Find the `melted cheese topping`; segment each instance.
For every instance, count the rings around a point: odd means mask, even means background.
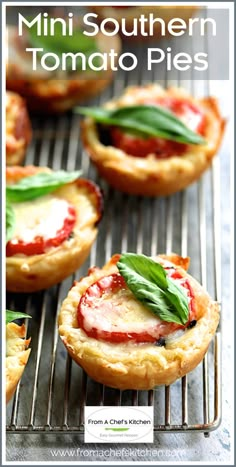
[[[198,128],[201,123],[203,117],[201,113],[199,112],[200,113],[195,112],[190,109],[185,109],[185,112],[181,115],[177,115],[180,120],[190,129],[193,131],[197,131]]]
[[[140,302],[136,300],[133,294],[127,288],[123,288],[115,292],[105,291],[103,295],[99,298],[94,296],[88,297],[88,304],[91,300],[92,313],[87,313],[84,325],[85,330],[89,331],[94,327],[101,330],[111,332],[117,331],[120,332],[135,332],[139,333],[148,328],[150,335],[154,329],[161,322],[158,317],[154,315],[145,307]]]
[[[65,221],[69,214],[68,212],[69,204],[66,200],[57,198],[51,195],[47,195],[30,201],[12,204],[15,214],[16,222],[14,234],[14,238],[10,242],[15,243],[21,240],[26,243],[30,243],[38,236],[42,237],[46,240],[56,237],[58,230],[62,229]]]
[[[104,290],[101,296],[99,290],[97,296],[94,287],[91,294],[87,294],[87,298],[86,305],[84,309],[84,330],[89,332],[94,328],[101,331],[111,332],[134,333],[138,334],[146,331],[150,335],[156,337],[157,327],[165,329],[166,323],[159,319],[157,315],[152,312],[139,301],[128,288],[121,288],[115,291],[107,290],[105,282],[106,276],[103,280]],[[186,278],[179,279],[171,279],[176,285],[180,286],[182,291],[186,296],[190,304],[191,298],[189,292],[184,286]],[[166,265],[169,263],[166,261],[159,261]],[[89,308],[90,312],[86,313],[86,306]],[[108,276],[109,284],[110,281]]]

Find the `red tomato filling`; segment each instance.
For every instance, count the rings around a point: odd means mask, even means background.
[[[128,342],[130,340],[141,343],[150,342],[155,342],[161,338],[167,336],[179,329],[185,329],[195,317],[194,294],[188,279],[183,279],[181,285],[188,290],[189,304],[189,319],[185,326],[179,324],[162,321],[157,323],[153,333],[153,327],[148,330],[148,323],[145,330],[137,332],[127,332],[116,330],[119,326],[114,322],[112,324],[112,331],[102,329],[102,321],[109,321],[109,309],[113,315],[114,319],[115,307],[111,301],[112,296],[127,288],[124,278],[118,273],[110,275],[103,277],[89,287],[82,296],[79,303],[77,313],[78,324],[85,332],[88,336],[96,339],[116,343]],[[174,279],[182,279],[181,274],[173,268],[167,270],[168,276]],[[101,319],[99,319],[98,313],[100,313]],[[124,310],[124,318],[125,316],[125,308]],[[94,321],[95,325],[91,325]]]
[[[6,246],[6,257],[12,256],[18,254],[23,254],[27,256],[31,256],[45,253],[48,248],[55,247],[59,246],[62,243],[69,237],[74,227],[76,220],[76,213],[74,207],[69,206],[68,211],[68,217],[64,221],[62,228],[58,230],[53,238],[46,239],[42,236],[36,236],[33,241],[29,243],[25,243],[24,241],[19,239],[17,242],[14,239],[9,241]]]
[[[145,157],[150,153],[154,154],[158,158],[167,158],[176,155],[180,155],[186,152],[188,148],[187,144],[180,143],[155,137],[152,137],[144,139],[127,133],[123,130],[117,127],[111,128],[111,134],[112,144],[116,147],[124,151],[126,154],[137,157]],[[156,99],[154,103],[153,100],[142,102],[146,105],[158,105],[166,108],[171,111],[177,116],[192,130],[202,135],[204,134],[205,128],[205,117],[201,110],[194,104],[186,100],[170,97]]]

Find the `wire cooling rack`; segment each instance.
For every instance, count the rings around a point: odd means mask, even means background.
[[[57,318],[60,306],[74,280],[84,275],[89,267],[95,265],[102,266],[115,252],[132,251],[149,255],[174,252],[191,257],[191,273],[207,288],[212,297],[220,303],[221,290],[220,227],[220,185],[219,158],[215,158],[211,169],[196,183],[184,191],[167,198],[161,197],[156,199],[128,196],[112,189],[98,177],[81,145],[79,130],[79,116],[71,113],[58,117],[33,117],[34,137],[25,163],[67,170],[82,169],[83,175],[96,181],[104,190],[105,211],[97,239],[84,266],[71,277],[47,291],[33,294],[7,294],[8,307],[18,310],[24,310],[32,316],[27,333],[31,338],[31,355],[24,374],[13,401],[7,408],[7,433],[74,433],[83,434],[84,405],[154,405],[154,431],[159,432],[184,432],[197,430],[204,432],[206,436],[219,425],[221,416],[220,333],[219,328],[202,363],[191,373],[170,386],[157,388],[150,391],[121,391],[102,386],[92,380],[71,360],[57,334]],[[183,81],[179,72],[170,82],[164,69],[158,68],[158,74],[154,69],[152,79],[165,86],[176,84],[187,87],[192,94],[201,95],[210,93],[210,81]],[[128,84],[144,84],[147,80],[144,69],[139,75],[118,73],[114,82],[94,103],[98,104],[120,93]],[[142,57],[143,49],[142,45],[135,50]],[[207,40],[203,46],[207,49]]]

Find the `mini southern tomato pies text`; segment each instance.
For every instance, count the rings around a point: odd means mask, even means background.
[[[97,15],[97,21],[100,23],[104,21],[107,22],[107,18],[111,18],[120,25],[119,33],[125,40],[151,40],[168,35],[168,24],[175,16],[187,22],[198,7],[194,6],[173,6],[175,5],[168,6],[164,5],[160,6],[148,5],[137,6],[129,5],[131,6],[105,5],[87,7]],[[160,18],[161,22],[153,21],[152,26],[150,28],[149,15],[153,15],[153,19]],[[145,26],[141,28],[139,21],[141,14],[145,19]]]
[[[86,259],[97,234],[97,225],[102,215],[102,196],[98,187],[92,182],[86,179],[78,178],[77,172],[73,172],[73,181],[68,182],[70,174],[62,171],[54,172],[47,168],[29,166],[7,168],[6,176],[7,180],[7,190],[12,190],[7,192],[7,228],[10,223],[6,253],[6,282],[7,290],[15,292],[31,292],[47,288],[61,281],[75,271]],[[40,179],[38,187],[35,181],[35,177],[46,173],[49,178],[49,183],[57,183],[57,178],[60,177],[61,186],[49,192],[44,180]],[[38,196],[38,191],[43,189],[45,194]],[[19,182],[24,183],[24,187],[19,189]],[[66,181],[61,183],[61,176]]]
[[[88,374],[92,378],[98,382],[114,388],[125,389],[150,389],[158,385],[168,385],[195,368],[203,358],[217,327],[219,319],[219,311],[218,306],[203,289],[198,282],[189,275],[185,270],[188,266],[188,258],[182,258],[176,255],[166,256],[159,256],[152,260],[141,255],[141,260],[151,260],[154,268],[162,266],[164,280],[168,281],[170,288],[177,287],[180,294],[187,304],[187,313],[184,325],[178,323],[178,319],[174,318],[176,322],[169,322],[169,311],[164,302],[160,317],[165,315],[165,321],[161,319],[155,314],[142,302],[134,296],[123,277],[117,269],[123,255],[115,255],[102,269],[96,268],[90,269],[88,276],[75,283],[62,305],[59,317],[59,334],[70,355]],[[154,272],[148,269],[146,273],[151,277]],[[148,289],[140,285],[138,292],[142,289]]]
[[[6,369],[6,402],[8,403],[13,396],[16,389],[17,385],[20,380],[28,360],[30,354],[30,350],[28,347],[30,343],[30,339],[25,340],[26,333],[26,329],[24,325],[20,326],[14,323],[9,323],[6,327],[6,357],[5,361]]]
[[[6,69],[6,81],[7,89],[17,92],[23,96],[26,100],[30,110],[42,113],[59,113],[64,112],[76,105],[79,102],[89,99],[103,91],[113,78],[113,74],[110,58],[107,53],[112,49],[118,58],[121,46],[119,36],[110,37],[109,40],[101,33],[97,34],[95,39],[85,37],[81,31],[80,38],[64,37],[65,45],[65,52],[71,52],[74,48],[74,55],[78,52],[82,52],[82,41],[93,41],[87,46],[93,48],[85,53],[87,58],[90,54],[98,52],[108,56],[106,69],[97,72],[91,71],[88,64],[84,70],[80,69],[73,71],[69,69],[63,69],[62,62],[54,72],[50,67],[50,63],[46,62],[49,67],[49,72],[40,65],[40,54],[37,55],[37,69],[33,71],[32,53],[26,52],[26,48],[32,47],[30,34],[33,34],[33,28],[29,31],[24,31],[21,38],[18,34],[17,26],[8,26],[7,31],[8,61]],[[54,35],[49,38],[49,50],[56,52],[59,57],[63,54],[63,36],[61,36],[61,28],[59,25],[58,35],[53,43]],[[40,41],[40,37],[35,33],[34,40]],[[66,63],[68,67],[71,62],[69,58]],[[61,44],[56,43],[59,37]],[[46,37],[42,35],[44,42],[46,41]],[[46,44],[42,43],[42,51]],[[68,46],[68,40],[72,41]]]
[[[140,87],[136,86],[127,88],[121,97],[106,103],[103,108],[111,112],[116,112],[114,119],[119,118],[119,126],[101,123],[100,116],[94,117],[86,111],[80,110],[87,116],[82,123],[82,137],[86,149],[101,176],[116,189],[131,194],[151,196],[169,195],[185,188],[190,184],[198,179],[209,166],[221,143],[225,122],[221,117],[216,100],[211,97],[195,99],[184,90],[177,88],[170,88],[166,90],[156,84],[150,84]],[[181,132],[191,131],[191,138],[194,134],[199,141],[186,138]],[[154,126],[160,132],[158,137],[150,135],[150,126],[153,131]],[[145,129],[143,136],[134,133],[135,129],[135,119],[137,119],[136,130]],[[143,107],[156,107],[151,109],[144,116]],[[132,119],[132,132],[128,129],[130,116]],[[152,116],[156,111],[160,114]],[[184,141],[194,141],[188,144]],[[184,124],[185,130],[180,126]],[[122,114],[126,120],[122,120]],[[173,125],[173,116],[175,120]]]
[[[32,134],[31,125],[28,114],[25,102],[23,98],[15,93],[7,91],[6,94],[6,165],[13,165],[20,164],[23,160],[25,156],[26,150],[31,140]]]

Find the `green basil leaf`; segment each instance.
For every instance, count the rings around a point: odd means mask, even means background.
[[[74,181],[81,175],[81,171],[66,172],[62,170],[55,172],[41,172],[35,175],[23,178],[15,184],[9,185],[6,188],[7,200],[11,202],[22,202],[30,200],[43,196],[52,192],[56,190],[62,186],[66,184]]]
[[[37,35],[37,24],[35,23],[28,31],[28,39],[32,46],[36,48],[43,48],[43,54],[48,53],[56,53],[61,61],[62,53],[70,53],[74,54],[81,53],[88,57],[91,54],[99,51],[96,42],[94,38],[84,35],[82,30],[79,28],[75,28],[72,35],[70,36],[68,30],[65,36],[62,35],[62,27],[60,23],[54,23],[54,35],[51,35],[44,30],[44,21],[47,26],[47,31],[50,31],[50,18],[44,18],[44,20],[42,23],[42,31],[41,35]],[[82,69],[82,62],[81,58],[77,57],[76,62],[76,66],[78,71]],[[67,61],[67,67],[71,67],[72,62]],[[50,57],[46,60],[50,61]]]
[[[12,238],[15,227],[15,214],[13,209],[9,202],[7,200],[6,205],[6,242],[7,242]]]
[[[143,255],[139,255],[131,253],[122,254],[117,264],[119,272],[123,276],[128,287],[140,302],[158,316],[162,321],[173,322],[183,325],[187,323],[189,314],[188,298],[182,289],[170,277],[169,279],[166,272],[162,265]]]
[[[7,324],[15,320],[23,318],[30,318],[32,317],[24,313],[12,311],[10,310],[6,310],[6,324]]]
[[[194,132],[190,129],[173,113],[159,106],[145,105],[122,107],[114,110],[110,110],[105,108],[91,107],[76,107],[74,111],[83,115],[89,116],[99,123],[112,126],[117,126],[125,130],[130,133],[138,134],[142,137],[157,137],[174,141],[181,143],[201,145],[206,143],[202,136]]]
[[[62,33],[62,26],[60,23],[56,22],[53,27],[54,31],[53,35],[49,34],[50,28],[50,23],[53,18],[44,18],[42,24],[42,28],[41,35],[37,35],[37,22],[28,30],[28,38],[31,43],[34,47],[42,47],[46,50],[50,52],[69,52],[73,53],[82,52],[84,53],[93,51],[97,51],[96,42],[94,38],[84,35],[83,31],[79,27],[75,28],[72,35],[70,35],[67,27],[67,34],[63,36]],[[44,25],[48,28],[45,31]]]

